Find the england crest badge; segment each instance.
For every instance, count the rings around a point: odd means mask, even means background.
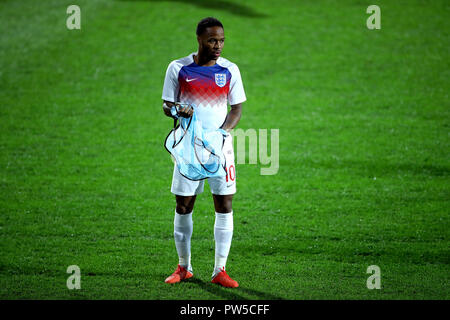
[[[224,87],[225,86],[227,81],[226,78],[226,74],[220,74],[216,73],[215,76],[215,81],[216,85],[220,87]]]

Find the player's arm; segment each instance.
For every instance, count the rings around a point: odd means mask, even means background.
[[[163,111],[166,116],[173,118],[171,111],[172,106],[176,106],[175,105],[173,102],[168,102],[170,101],[163,100]]]
[[[221,127],[221,129],[223,129],[227,131],[228,132],[236,127],[241,117],[242,109],[242,103],[238,103],[240,104],[231,105],[231,108],[226,117],[225,121]]]
[[[169,117],[174,118],[171,112],[171,110],[173,106],[177,106],[178,110],[178,116],[184,117],[187,118],[191,117],[193,113],[193,109],[186,106],[187,107],[182,107],[174,103],[169,101],[163,100],[163,111],[165,115]]]
[[[179,89],[178,74],[180,66],[174,61],[169,64],[166,73],[164,83],[162,96],[163,102],[163,111],[165,115],[171,118],[177,118],[172,115],[172,107],[176,105],[174,102],[177,96]],[[177,105],[177,116],[186,117],[192,116],[193,111],[186,107],[182,107]]]

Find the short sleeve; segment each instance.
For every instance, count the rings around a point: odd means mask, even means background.
[[[176,102],[177,97],[179,89],[178,74],[180,69],[175,61],[171,62],[173,63],[170,63],[167,69],[165,77],[162,95],[162,99],[168,101],[172,102]]]
[[[233,65],[233,66],[229,68],[231,75],[230,90],[228,94],[228,101],[230,105],[235,105],[243,102],[246,101],[246,97],[241,76],[239,69],[236,65]]]

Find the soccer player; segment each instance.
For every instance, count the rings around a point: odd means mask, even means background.
[[[242,104],[246,99],[240,72],[237,65],[221,56],[225,40],[223,24],[212,16],[199,21],[196,32],[198,44],[198,51],[180,59],[171,62],[168,67],[165,78],[162,97],[163,101],[163,112],[169,117],[173,117],[171,109],[177,102],[194,104],[194,110],[179,106],[178,116],[189,117],[195,112],[204,129],[213,130],[221,128],[228,132],[238,124],[241,116]],[[238,283],[227,275],[225,268],[232,240],[233,230],[233,221],[232,198],[236,191],[234,157],[232,138],[230,134],[225,139],[223,150],[227,162],[226,177],[214,178],[209,178],[208,181],[213,198],[215,213],[214,235],[215,243],[215,263],[211,282],[227,287],[238,287]],[[175,244],[179,259],[178,267],[174,273],[165,280],[166,283],[176,283],[192,277],[193,273],[191,262],[191,237],[193,230],[193,224],[192,215],[196,196],[204,191],[204,180],[194,181],[182,176],[175,165],[173,173],[171,192],[175,194],[176,204],[174,223],[174,232]],[[227,106],[228,102],[231,107],[229,113]]]

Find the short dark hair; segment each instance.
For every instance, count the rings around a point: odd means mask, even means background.
[[[206,29],[206,28],[211,27],[217,26],[222,28],[223,30],[223,26],[221,22],[217,19],[213,17],[208,17],[203,19],[198,23],[196,31],[197,36],[201,36]]]

